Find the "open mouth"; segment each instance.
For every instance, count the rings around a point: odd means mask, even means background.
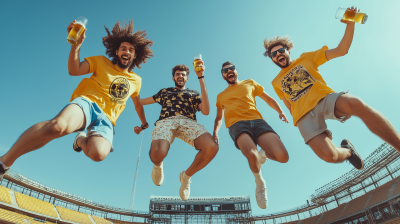
[[[285,56],[282,56],[278,57],[278,62],[280,63],[284,63],[286,61],[286,57]]]
[[[230,80],[233,78],[234,79],[235,78],[235,74],[233,72],[230,72],[229,74],[228,72],[227,79]]]
[[[121,58],[123,63],[125,63],[129,61],[130,59],[130,57],[126,55],[122,55]]]
[[[184,81],[184,79],[177,79],[178,84],[179,83]]]

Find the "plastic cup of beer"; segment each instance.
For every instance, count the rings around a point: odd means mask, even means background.
[[[81,35],[85,29],[88,21],[85,17],[81,16],[76,20],[76,21],[67,38],[67,41],[71,44],[76,45]]]
[[[202,60],[202,55],[200,54],[195,54],[194,57],[194,61],[193,63],[195,72],[196,71],[201,71],[202,69],[203,68],[199,67],[198,66]]]
[[[338,19],[342,19],[348,21],[353,21],[361,24],[365,24],[368,18],[368,15],[365,13],[358,12],[351,10],[349,10],[345,8],[340,8],[340,6],[336,13],[335,18]]]

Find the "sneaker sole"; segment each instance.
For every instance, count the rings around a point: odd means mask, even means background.
[[[358,157],[360,158],[362,165],[363,166],[359,169],[357,170],[362,170],[364,167],[364,162],[360,155],[359,155],[357,151],[350,141],[346,139],[347,143],[352,147],[353,151],[357,156]],[[341,147],[345,147],[343,146],[341,145]]]

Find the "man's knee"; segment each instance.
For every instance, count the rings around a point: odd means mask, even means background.
[[[149,153],[150,158],[153,163],[156,162],[160,162],[164,159],[168,152],[168,146],[165,144],[161,144],[164,142],[156,142],[157,140],[153,142],[152,141],[151,147]]]
[[[285,151],[286,152],[278,153],[280,154],[276,157],[278,161],[278,162],[283,163],[287,163],[289,159],[289,156],[287,152]]]
[[[214,158],[217,153],[218,153],[219,149],[218,145],[214,142],[212,140],[212,143],[211,143],[205,147],[203,148],[205,149],[198,149],[205,152],[207,156]]]
[[[48,135],[56,137],[60,137],[65,135],[68,134],[68,126],[67,122],[59,119],[52,119],[46,126],[46,130]]]
[[[249,148],[241,151],[243,152],[243,153],[246,158],[250,161],[257,161],[258,159],[258,152],[257,148],[251,149],[253,148]]]
[[[99,162],[105,159],[109,153],[106,149],[101,150],[97,149],[91,149],[93,150],[89,150],[88,157],[92,159],[93,161],[98,162]],[[110,150],[111,152],[111,149]]]

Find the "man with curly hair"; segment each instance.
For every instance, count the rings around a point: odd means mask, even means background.
[[[23,133],[7,153],[0,158],[0,178],[2,178],[15,160],[24,154],[42,147],[52,140],[74,132],[79,132],[73,144],[73,149],[78,152],[82,151],[95,162],[104,160],[109,153],[113,151],[112,142],[114,134],[114,127],[119,116],[124,109],[127,99],[131,97],[135,106],[136,111],[142,123],[141,127],[133,128],[136,134],[148,127],[143,108],[139,96],[141,85],[141,77],[131,71],[136,66],[140,68],[140,64],[153,56],[149,47],[154,43],[146,38],[146,32],[142,31],[133,32],[133,20],[124,26],[118,22],[113,26],[112,35],[106,27],[107,36],[103,38],[103,43],[107,49],[106,53],[112,59],[111,61],[104,56],[95,56],[86,58],[81,62],[79,58],[79,52],[85,37],[85,30],[78,41],[76,45],[72,45],[68,61],[68,68],[70,76],[78,76],[93,73],[89,78],[84,78],[72,94],[71,101],[55,118],[35,124]],[[68,33],[77,21],[73,21],[67,28]],[[87,129],[87,134],[83,131]]]
[[[215,141],[219,142],[218,132],[222,124],[222,119],[225,113],[225,124],[234,143],[235,147],[241,151],[248,161],[251,170],[255,178],[256,186],[256,200],[259,207],[263,209],[267,208],[268,204],[266,183],[262,175],[261,166],[268,158],[285,164],[289,158],[287,151],[282,142],[277,134],[263,118],[256,106],[256,102],[255,97],[258,96],[277,112],[280,119],[287,123],[289,122],[277,101],[271,97],[263,90],[265,88],[252,79],[238,81],[238,71],[232,62],[227,61],[223,63],[221,71],[223,79],[227,82],[228,86],[224,91],[218,94],[217,99],[217,113],[215,121],[213,136]],[[258,144],[261,148],[259,152],[257,148]]]
[[[164,181],[163,162],[175,138],[179,138],[195,148],[198,152],[193,162],[188,169],[181,172],[179,178],[181,185],[179,192],[181,199],[185,201],[189,199],[191,178],[195,173],[202,169],[214,158],[218,151],[218,145],[213,140],[212,136],[207,131],[203,125],[197,123],[196,118],[196,112],[200,110],[203,115],[208,115],[210,108],[204,77],[204,64],[202,60],[199,65],[196,65],[196,73],[200,83],[201,91],[201,95],[195,90],[191,90],[184,87],[189,79],[189,68],[185,65],[176,65],[172,70],[172,79],[175,83],[175,87],[161,89],[157,94],[141,100],[143,105],[158,103],[162,106],[160,116],[152,133],[152,139],[151,148],[149,152],[150,158],[154,164],[152,172],[152,179],[155,185],[160,186]]]
[[[357,169],[362,170],[364,166],[364,162],[350,141],[345,138],[341,143],[341,147],[336,147],[332,141],[332,134],[325,122],[326,119],[338,120],[344,122],[353,115],[359,117],[367,126],[371,131],[400,151],[400,136],[387,119],[381,114],[360,99],[345,92],[336,92],[329,88],[318,70],[319,66],[332,59],[343,56],[347,54],[351,45],[353,38],[355,23],[353,22],[341,20],[346,26],[344,37],[336,48],[330,49],[326,46],[316,51],[303,53],[298,59],[291,60],[290,55],[290,51],[293,47],[292,41],[287,37],[276,37],[269,40],[265,39],[264,44],[266,51],[264,55],[270,57],[274,63],[282,69],[280,73],[273,79],[272,84],[279,98],[283,100],[293,117],[294,125],[298,127],[301,134],[304,139],[305,143],[309,145],[318,157],[327,162],[334,163],[339,163],[347,160]],[[347,10],[358,11],[357,8],[352,7]]]

